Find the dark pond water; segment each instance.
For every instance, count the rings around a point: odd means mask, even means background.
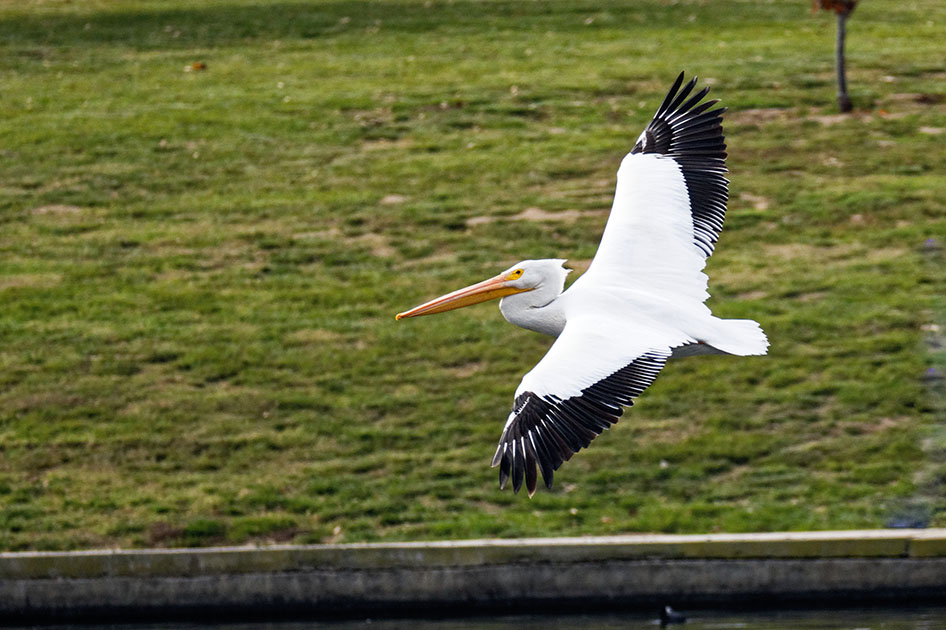
[[[559,630],[571,629],[592,630],[656,630],[660,628],[656,615],[630,614],[574,615],[538,616],[524,615],[427,620],[423,619],[364,619],[349,621],[313,621],[229,623],[216,625],[187,623],[130,624],[99,625],[94,627],[106,630],[405,630]],[[911,608],[907,609],[877,609],[760,612],[683,611],[687,618],[685,623],[666,626],[670,630],[946,630],[946,608]],[[30,630],[89,630],[92,626],[30,626]]]

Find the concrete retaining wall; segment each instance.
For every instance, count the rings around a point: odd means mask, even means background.
[[[564,609],[571,607],[636,608],[662,605],[697,606],[809,603],[842,605],[858,601],[894,603],[920,599],[946,601],[946,529],[685,536],[635,536],[436,542],[150,550],[0,553],[0,620],[21,621],[134,618],[151,620],[173,616],[240,616],[425,614]]]

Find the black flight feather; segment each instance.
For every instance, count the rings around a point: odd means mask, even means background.
[[[601,380],[583,389],[579,395],[564,399],[551,395],[540,396],[532,392],[524,392],[517,397],[513,406],[513,418],[504,431],[492,461],[493,466],[499,466],[500,488],[511,478],[514,492],[518,492],[524,480],[530,496],[534,493],[537,483],[537,467],[548,489],[552,487],[553,473],[578,450],[588,446],[595,437],[618,421],[624,406],[631,406],[635,398],[654,381],[670,355],[669,349],[659,350],[654,349],[642,355],[627,365]]]
[[[722,129],[722,118],[725,108],[709,109],[719,102],[715,100],[699,103],[710,91],[705,87],[687,100],[697,83],[696,77],[683,86],[684,73],[680,73],[651,122],[647,126],[631,153],[658,154],[675,160],[681,169],[689,195],[694,232],[694,244],[707,257],[712,254],[724,221],[728,199],[728,181],[725,177],[726,144]]]

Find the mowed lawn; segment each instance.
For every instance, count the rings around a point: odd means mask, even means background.
[[[863,1],[849,22],[849,81],[856,112],[838,115],[834,87],[834,15],[811,15],[808,1],[346,1],[310,2],[53,0],[0,3],[0,548],[8,550],[676,532],[788,530],[946,524],[946,176],[946,5],[940,0]],[[578,272],[591,260],[607,216],[617,167],[681,69],[699,75],[730,110],[725,119],[732,184],[727,225],[707,269],[715,314],[761,321],[773,344],[768,358],[703,357],[672,362],[620,423],[558,470],[554,489],[528,496],[500,490],[489,463],[519,380],[542,356],[552,340],[508,325],[493,304],[397,323],[393,314],[530,258],[567,257]]]

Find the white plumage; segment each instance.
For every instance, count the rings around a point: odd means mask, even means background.
[[[686,100],[695,86],[695,78],[682,88],[682,73],[630,153],[621,161],[612,209],[595,257],[588,271],[563,292],[567,270],[560,259],[523,261],[495,277],[447,295],[398,315],[398,319],[441,312],[500,296],[503,316],[515,325],[558,337],[546,355],[522,380],[492,463],[500,468],[501,487],[511,478],[515,492],[525,480],[530,496],[536,488],[537,468],[550,488],[555,469],[619,418],[624,410],[654,380],[668,358],[710,353],[764,355],[769,344],[758,323],[750,320],[724,320],[714,317],[704,302],[709,297],[704,267],[722,228],[728,194],[721,118],[724,108],[710,109],[717,101],[701,102],[708,87]]]

